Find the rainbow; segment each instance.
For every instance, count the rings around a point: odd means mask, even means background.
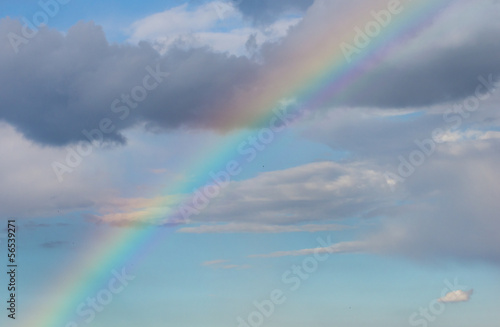
[[[292,54],[280,63],[278,68],[268,75],[262,77],[259,83],[266,92],[237,100],[228,104],[228,109],[236,105],[242,108],[238,117],[221,118],[228,124],[234,121],[245,121],[248,127],[262,126],[274,116],[273,109],[284,99],[300,99],[299,110],[306,108],[311,111],[329,103],[335,97],[340,97],[347,88],[357,88],[368,82],[364,75],[367,69],[376,65],[393,53],[416,33],[425,29],[453,0],[425,0],[414,1],[400,1],[404,9],[388,26],[382,28],[381,32],[348,63],[339,45],[344,41],[352,45],[356,26],[363,27],[367,22],[372,21],[371,10],[364,7],[352,8],[348,14],[329,25],[329,29],[312,41],[313,46]],[[87,325],[76,314],[76,308],[87,296],[97,293],[108,281],[113,269],[119,270],[123,267],[140,264],[142,260],[158,242],[165,238],[166,234],[172,232],[173,228],[116,228],[97,239],[93,239],[94,246],[89,250],[81,254],[75,264],[61,274],[50,286],[51,294],[39,310],[30,317],[27,327],[74,327]],[[235,158],[237,145],[252,133],[251,128],[236,133],[207,149],[192,159],[189,170],[197,176],[205,176],[189,183],[181,183],[166,188],[158,199],[151,202],[151,207],[136,214],[142,219],[159,222],[170,222],[173,227],[180,223],[168,218],[177,216],[175,201],[182,204],[193,190],[207,184],[209,172],[220,170],[229,161]],[[370,5],[379,10],[386,9],[389,1],[370,1]],[[180,202],[168,196],[183,194]],[[337,35],[331,35],[331,31],[336,31]]]

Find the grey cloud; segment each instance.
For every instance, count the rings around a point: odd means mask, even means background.
[[[422,112],[400,112],[392,117],[384,116],[381,111],[377,111],[373,108],[339,108],[326,114],[318,114],[316,118],[311,121],[304,130],[303,135],[312,140],[326,144],[336,150],[348,151],[352,158],[376,160],[380,163],[389,163],[397,158],[398,154],[406,154],[418,147],[414,144],[414,140],[422,140],[429,137],[434,129],[446,126],[441,115],[426,115]]]
[[[457,46],[449,46],[442,49],[429,49],[425,47],[420,51],[402,60],[387,61],[373,69],[365,70],[360,73],[368,77],[361,82],[355,82],[340,103],[344,105],[401,108],[432,105],[460,99],[474,93],[478,84],[477,76],[488,76],[493,75],[493,79],[497,81],[500,76],[500,43],[491,41],[499,34],[499,29],[479,31],[464,43]]]
[[[452,261],[500,264],[500,242],[498,236],[500,232],[498,190],[500,155],[500,143],[498,139],[491,139],[463,141],[442,145],[436,153],[395,191],[393,205],[387,205],[387,194],[381,195],[379,190],[372,186],[373,193],[365,200],[375,208],[374,215],[383,218],[378,229],[349,243],[340,243],[331,247],[285,251],[259,255],[254,257],[270,257],[308,255],[320,250],[326,252],[359,252],[401,256],[428,264],[439,264]],[[325,206],[325,212],[329,211],[333,218],[337,212],[337,208]],[[303,204],[313,211],[316,204]]]
[[[498,102],[500,95],[499,90],[488,99],[480,103],[479,109],[461,120],[460,127],[455,129],[443,119],[443,113],[453,108],[453,103],[437,106],[405,118],[384,115],[384,110],[362,109],[333,110],[327,115],[317,115],[304,133],[310,138],[335,148],[350,151],[351,158],[368,162],[366,166],[378,171],[384,166],[387,172],[397,173],[400,155],[406,158],[413,150],[420,150],[413,140],[430,138],[433,128],[441,128],[457,136],[435,147],[435,151],[427,157],[421,166],[416,167],[415,172],[396,187],[394,196],[402,202],[397,206],[380,206],[370,213],[375,216],[385,217],[380,231],[363,240],[367,245],[365,250],[379,253],[401,255],[425,262],[439,263],[445,260],[478,261],[500,263],[500,244],[496,235],[500,234],[499,205],[497,198],[499,175],[497,167],[500,163],[499,121]],[[466,135],[479,135],[474,138]]]
[[[390,205],[394,200],[391,194],[390,189],[383,174],[366,168],[362,163],[341,164],[330,162],[319,162],[281,171],[264,173],[252,179],[244,181],[231,183],[212,203],[197,216],[192,218],[197,222],[230,222],[236,219],[241,223],[288,224],[316,221],[325,221],[370,216],[370,212],[378,208]]]
[[[464,104],[462,100],[409,111],[371,108],[338,108],[325,113],[317,113],[311,121],[306,123],[302,135],[314,141],[326,144],[336,150],[347,151],[353,160],[369,160],[383,166],[389,170],[396,171],[400,155],[407,158],[412,151],[421,149],[418,144],[431,139],[434,131],[439,130],[447,132],[465,131],[472,128],[479,131],[496,130],[500,124],[500,115],[497,104],[500,99],[500,88],[496,89],[488,99],[479,101],[479,106],[476,111],[470,112],[465,109],[463,115],[456,111],[455,106]],[[479,84],[478,79],[474,78],[477,86]]]
[[[109,198],[110,181],[108,173],[85,172],[85,169],[80,170],[67,179],[66,183],[59,183],[55,177],[50,164],[55,158],[64,157],[65,148],[50,148],[34,144],[24,138],[9,125],[0,122],[0,158],[0,179],[2,183],[0,190],[0,215],[4,217],[30,218],[39,217],[54,217],[63,215],[74,210],[88,209],[105,199]],[[27,228],[38,228],[49,227],[44,224],[27,222],[20,227]],[[89,159],[89,165],[100,165],[98,155]],[[49,226],[65,226],[53,223]]]
[[[152,127],[175,128],[182,126],[205,128],[221,128],[224,112],[223,100],[230,99],[235,90],[244,86],[245,80],[254,74],[255,64],[246,59],[212,52],[206,48],[186,50],[175,49],[162,57],[146,43],[135,46],[109,44],[100,28],[91,23],[79,22],[64,35],[52,29],[42,28],[35,37],[15,55],[6,37],[0,39],[0,80],[3,86],[0,92],[0,118],[13,125],[28,138],[43,144],[60,145],[85,140],[82,129],[90,130],[98,128],[102,119],[110,118],[116,127],[112,133],[103,133],[107,142],[125,143],[122,130],[139,122],[148,122]],[[141,85],[148,72],[148,65],[151,69],[166,72],[170,75],[135,108],[131,108],[129,116],[118,108],[114,113],[111,109],[113,101],[130,92],[133,87]],[[0,35],[4,36],[13,31],[21,35],[19,22],[8,18],[0,20]]]
[[[261,64],[244,57],[237,57],[214,52],[208,48],[173,49],[161,56],[146,42],[138,46],[109,44],[101,28],[91,23],[78,23],[65,34],[43,27],[36,36],[15,55],[6,36],[10,31],[20,34],[21,22],[7,18],[0,20],[0,81],[3,86],[0,92],[0,119],[7,121],[28,138],[42,144],[61,145],[86,140],[81,130],[97,129],[103,118],[110,118],[117,129],[104,135],[106,142],[121,144],[125,142],[123,130],[141,123],[151,130],[166,130],[180,128],[192,128],[225,130],[244,126],[257,108],[250,107],[248,103],[273,93],[277,102],[288,90],[289,80],[270,79],[293,66],[293,56],[300,54],[297,58],[308,58],[318,45],[327,42],[336,42],[335,23],[350,6],[357,6],[358,2],[347,3],[316,1],[308,10],[302,22],[291,30],[288,36],[281,42],[264,46],[261,52]],[[477,6],[484,12],[491,12],[487,19],[477,18],[477,27],[467,31],[468,26],[439,21],[439,16],[430,28],[437,28],[462,35],[455,43],[440,43],[418,33],[408,40],[408,49],[398,58],[389,57],[375,65],[365,65],[357,68],[364,78],[354,83],[341,94],[332,94],[328,102],[321,104],[326,108],[335,108],[339,106],[379,108],[423,107],[461,99],[473,93],[477,84],[477,76],[481,74],[497,78],[500,73],[500,45],[496,40],[500,27],[498,23],[498,11],[490,2],[482,1]],[[157,88],[149,92],[145,100],[127,113],[111,111],[111,104],[143,81],[148,66],[156,67],[169,74]],[[311,2],[262,1],[257,3],[247,0],[239,4],[243,11],[277,11],[290,6],[305,9]]]
[[[356,107],[401,108],[424,107],[461,99],[474,93],[479,75],[487,76],[492,75],[497,81],[500,76],[500,44],[495,41],[500,30],[498,5],[485,1],[478,1],[470,18],[473,22],[463,23],[458,18],[457,12],[435,16],[433,22],[414,30],[408,31],[404,27],[398,28],[394,42],[380,48],[373,48],[373,42],[380,41],[369,38],[370,45],[357,48],[360,53],[352,56],[352,66],[346,68],[343,63],[339,63],[339,70],[348,70],[338,78],[333,75],[333,82],[343,91],[323,94],[325,99],[321,105],[326,109],[341,106]],[[352,34],[335,32],[345,12],[354,11],[364,13],[384,9],[387,3],[382,1],[365,2],[361,1],[340,2],[336,1],[317,1],[311,6],[303,20],[298,26],[290,30],[288,37],[279,44],[269,44],[262,49],[267,61],[277,65],[285,58],[293,58],[293,54],[299,54],[298,58],[309,58],[322,50],[322,44],[329,42],[339,51],[343,41],[356,46],[354,41],[355,27],[364,28],[363,22],[355,21],[351,26],[344,20],[341,26]],[[460,12],[472,10],[466,4],[457,2],[450,5],[446,12],[456,10]],[[338,54],[331,52],[332,57]],[[359,63],[354,59],[362,59]],[[347,82],[344,74],[348,74]]]
[[[497,197],[500,175],[497,168],[500,163],[500,144],[497,140],[475,140],[441,146],[438,152],[416,171],[415,175],[405,181],[402,187],[412,201],[402,205],[396,218],[388,218],[382,229],[367,240],[372,251],[402,255],[426,262],[442,262],[443,258],[457,260],[484,261],[500,264],[500,243],[497,236],[500,231],[500,221],[497,216],[500,209]]]
[[[393,195],[387,179],[383,172],[374,170],[372,166],[361,162],[344,163],[326,162],[317,162],[280,171],[267,172],[247,180],[232,182],[198,214],[189,217],[189,223],[198,225],[179,228],[179,232],[190,233],[272,233],[315,232],[341,230],[349,227],[331,223],[331,221],[374,217],[375,211],[393,207],[401,197]],[[96,223],[106,223],[114,226],[133,227],[148,226],[156,222],[144,221],[133,209],[120,214],[92,215],[91,220]],[[193,202],[187,200],[185,210],[195,210],[199,202],[194,195]],[[168,218],[162,226],[167,227],[177,225]]]

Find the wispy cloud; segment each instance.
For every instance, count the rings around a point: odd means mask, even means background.
[[[177,231],[183,233],[192,233],[196,234],[209,233],[281,233],[304,232],[336,231],[344,230],[349,227],[336,224],[319,224],[297,225],[276,225],[256,224],[234,223],[228,223],[230,224],[216,225],[204,225],[193,227],[187,227],[181,228]]]
[[[68,242],[62,241],[48,241],[50,242],[46,242],[39,245],[44,248],[49,249],[59,248],[64,246],[68,244]]]
[[[228,260],[222,259],[217,259],[219,260],[206,261],[202,263],[202,266],[212,266],[217,265],[228,262]]]
[[[221,259],[216,259],[218,260],[206,261],[201,264],[201,265],[207,267],[209,267],[217,269],[224,269],[228,270],[233,269],[238,270],[243,269],[247,269],[251,268],[251,266],[247,264],[235,264],[229,263],[229,260]]]
[[[365,244],[362,242],[342,242],[330,246],[314,248],[297,250],[287,251],[280,251],[267,254],[262,254],[252,255],[249,257],[256,258],[269,258],[291,256],[304,256],[309,255],[326,253],[330,254],[339,253],[351,253],[360,252],[365,249]]]
[[[220,268],[225,269],[237,269],[235,270],[247,269],[251,268],[251,266],[246,264],[244,265],[228,264],[230,265],[225,265]]]

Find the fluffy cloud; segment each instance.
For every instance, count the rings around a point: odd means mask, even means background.
[[[471,295],[473,294],[473,290],[472,289],[468,291],[458,290],[447,293],[445,296],[438,299],[439,302],[446,303],[466,302],[470,300]]]
[[[88,139],[83,132],[99,128],[103,119],[111,119],[113,126],[103,134],[106,141],[124,143],[122,131],[142,121],[164,129],[188,126],[201,128],[223,124],[222,116],[226,113],[223,99],[231,99],[238,88],[242,88],[255,73],[256,64],[243,57],[239,58],[212,52],[205,48],[187,50],[173,49],[168,55],[160,56],[150,45],[131,46],[109,45],[101,29],[91,23],[77,23],[66,35],[43,27],[36,37],[17,54],[13,52],[6,37],[0,40],[0,71],[3,87],[0,91],[2,102],[0,106],[0,117],[14,126],[28,138],[43,144],[60,145]],[[3,18],[0,22],[0,34],[4,35],[11,31],[20,33],[21,23]],[[144,92],[144,82],[147,75],[151,76],[146,82],[151,91]],[[133,94],[134,88],[139,93]]]
[[[308,62],[321,62],[340,55],[339,43],[346,41],[353,42],[355,22],[345,20],[345,12],[365,7],[354,1],[349,3],[319,0],[309,7],[310,2],[289,2],[303,9],[308,8],[302,21],[288,32],[287,36],[278,43],[267,44],[258,55],[259,63],[246,57],[238,57],[213,51],[208,48],[171,48],[162,56],[150,44],[142,42],[138,46],[109,44],[100,28],[91,23],[78,23],[65,34],[43,27],[16,55],[7,37],[0,39],[0,81],[4,86],[0,92],[0,118],[13,125],[28,138],[42,144],[61,145],[87,139],[81,131],[98,128],[103,118],[112,119],[114,129],[103,137],[109,142],[124,143],[123,130],[142,122],[151,129],[204,128],[223,130],[244,126],[255,115],[290,95],[290,85],[298,85],[308,78],[316,76]],[[409,36],[403,47],[395,47],[390,55],[376,65],[363,65],[357,72],[365,77],[345,90],[342,97],[332,95],[326,106],[361,106],[387,108],[425,106],[462,98],[474,92],[478,74],[499,76],[500,45],[493,41],[500,30],[497,3],[481,1],[472,8],[467,4],[455,4],[436,17],[434,24]],[[212,38],[204,29],[218,19],[217,11],[209,11],[207,5],[190,11],[182,6],[144,19],[132,27],[134,41],[151,34],[154,39],[165,30],[170,35],[185,33],[188,25],[174,23],[180,16],[194,22],[193,29]],[[125,105],[122,98],[142,84],[149,66],[154,68],[158,66],[164,74],[161,83],[140,102]],[[6,18],[0,20],[0,35],[21,34],[21,22]],[[361,21],[372,19],[370,9],[385,9],[387,1],[372,1],[361,14]],[[265,8],[289,8],[281,1],[266,1],[261,4]],[[468,10],[475,14],[462,23],[459,13]],[[111,108],[117,99],[130,109]],[[244,13],[249,0],[237,4]],[[337,30],[349,33],[331,33]],[[454,41],[443,42],[450,37]]]

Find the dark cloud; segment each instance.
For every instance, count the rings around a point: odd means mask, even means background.
[[[270,23],[280,18],[283,13],[292,12],[302,12],[306,10],[314,3],[314,0],[232,0],[244,15],[248,16],[255,22],[260,24]]]
[[[351,61],[351,66],[340,64],[339,70],[346,69],[346,74],[333,73],[331,83],[337,83],[330,89],[341,89],[324,95],[323,107],[354,106],[389,108],[422,107],[459,99],[473,94],[478,84],[478,75],[491,76],[498,81],[500,75],[500,43],[495,40],[500,31],[498,5],[482,0],[473,8],[478,11],[472,14],[469,22],[461,24],[457,12],[471,11],[466,4],[453,4],[432,18],[432,22],[407,31],[404,27],[398,28],[390,43],[380,46],[374,46],[374,42],[384,42],[384,30],[375,38],[364,35],[364,45],[358,41],[363,39],[355,28],[364,29],[364,23],[346,21],[345,14],[354,11],[359,11],[359,6],[367,7],[362,13],[381,9],[383,4],[375,1],[372,8],[366,1],[339,2],[335,1],[318,1],[308,11],[302,22],[291,30],[287,38],[280,45],[273,44],[263,48],[267,59],[277,63],[288,60],[293,53],[303,60],[316,56],[326,42],[330,43],[335,50],[341,51],[343,45],[351,46],[352,52],[346,52],[344,57],[346,61]],[[479,18],[479,14],[484,15],[484,19]],[[331,52],[332,57],[338,53]],[[342,28],[342,32],[334,33]]]
[[[164,55],[160,55],[146,42],[137,46],[109,44],[101,28],[91,23],[78,23],[65,34],[43,27],[16,55],[7,37],[11,31],[21,35],[21,22],[7,18],[0,21],[0,81],[3,86],[0,90],[0,118],[13,126],[26,137],[41,144],[62,145],[87,139],[83,132],[98,128],[104,119],[110,119],[116,129],[103,135],[106,141],[120,144],[125,142],[122,130],[138,124],[144,124],[151,130],[166,130],[180,128],[191,128],[225,130],[244,126],[257,111],[288,95],[290,80],[277,78],[314,54],[319,43],[340,41],[332,33],[333,21],[339,18],[339,3],[322,1],[312,5],[302,23],[292,29],[283,42],[265,46],[259,57],[262,63],[257,63],[248,58],[215,52],[207,48],[191,48],[173,47]],[[500,27],[495,20],[489,18],[454,42],[442,43],[416,33],[407,42],[408,50],[401,55],[359,66],[357,71],[363,78],[358,79],[340,94],[331,94],[330,100],[322,104],[326,107],[357,106],[385,108],[422,107],[460,99],[473,94],[478,84],[477,77],[481,75],[496,78],[500,75],[500,44],[496,40]],[[142,85],[149,69],[164,72],[161,83],[134,108],[125,108],[122,96],[128,94],[136,87]],[[281,11],[294,7],[304,10],[312,1],[247,1],[238,4],[242,11],[252,14]],[[449,25],[437,23],[440,29]]]
[[[145,122],[165,128],[176,128],[182,126],[206,128],[218,128],[223,122],[224,109],[223,102],[231,98],[236,89],[243,88],[246,79],[253,75],[256,65],[244,57],[236,57],[213,52],[205,48],[186,50],[174,49],[162,57],[146,43],[136,46],[108,44],[102,29],[91,23],[80,22],[71,28],[66,36],[52,29],[42,28],[36,37],[20,47],[19,53],[15,54],[6,36],[0,40],[0,81],[3,86],[0,90],[0,118],[13,125],[28,138],[42,144],[61,145],[86,139],[82,131],[98,128],[102,119],[109,118],[117,128],[112,132],[104,134],[106,141],[124,143],[121,131],[139,122]],[[160,71],[162,81],[155,89],[148,92],[146,99],[138,104],[126,105],[121,95],[129,94],[134,87],[143,85],[143,79],[152,71]],[[5,36],[11,31],[20,34],[21,24],[17,21],[3,18],[0,22],[0,35]],[[117,98],[116,110],[112,112],[112,104]],[[149,79],[148,84],[156,83],[154,79]],[[125,104],[130,110],[121,109]]]
[[[492,76],[495,81],[500,77],[500,42],[492,42],[499,33],[497,29],[480,31],[470,39],[460,45],[445,47],[438,49],[429,49],[425,48],[403,59],[386,61],[374,68],[365,69],[361,73],[365,78],[356,82],[346,94],[341,96],[342,100],[334,102],[352,106],[367,106],[399,108],[432,105],[438,103],[455,100],[473,94],[479,83],[478,79],[479,75],[485,77]]]

